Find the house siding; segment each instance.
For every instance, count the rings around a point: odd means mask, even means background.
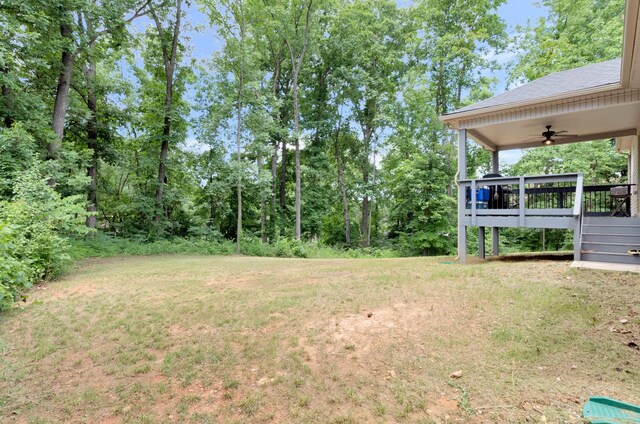
[[[640,142],[637,136],[631,145],[631,155],[629,158],[629,181],[636,186],[632,190],[633,194],[631,197],[631,216],[640,216],[640,196],[638,196],[638,191],[640,188]]]
[[[640,144],[639,137],[635,137],[635,140],[632,141],[630,152],[628,176],[629,174],[629,182],[636,185],[632,188],[631,209],[631,216],[640,216],[640,197],[638,193],[640,189]]]

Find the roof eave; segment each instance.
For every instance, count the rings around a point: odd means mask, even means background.
[[[640,6],[640,2],[637,0],[626,1],[625,10],[625,20],[623,40],[623,45],[621,65],[621,84],[623,88],[627,88],[630,83],[632,71],[632,65],[634,53],[636,49],[636,39],[638,20],[638,15]]]
[[[567,99],[572,99],[577,97],[602,93],[619,89],[623,87],[620,82],[616,82],[586,89],[578,90],[557,95],[525,101],[508,103],[495,106],[476,109],[458,113],[453,113],[445,115],[439,117],[439,120],[443,122],[451,128],[459,129],[458,122],[466,118],[475,117],[482,115],[491,115],[517,108],[527,108],[550,102]]]

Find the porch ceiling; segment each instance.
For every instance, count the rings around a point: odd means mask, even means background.
[[[552,130],[557,131],[565,130],[576,137],[554,136],[555,144],[563,144],[591,140],[622,137],[637,134],[637,128],[640,121],[640,92],[626,92],[621,102],[614,102],[605,105],[606,101],[601,99],[567,105],[555,105],[528,110],[516,110],[496,116],[479,117],[459,122],[457,128],[468,129],[469,137],[489,150],[504,150],[533,147],[544,147],[541,133],[546,130],[545,125],[552,125]]]

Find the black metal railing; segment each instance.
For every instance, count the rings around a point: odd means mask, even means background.
[[[518,209],[520,204],[520,195],[524,195],[524,205],[528,210],[574,209],[576,195],[576,181],[553,181],[540,183],[526,178],[524,186],[524,194],[520,189],[520,184],[515,182],[513,178],[503,178],[504,181],[498,184],[495,178],[475,180],[476,192],[476,208],[481,209],[506,210]],[[583,185],[582,206],[582,213],[587,216],[630,216],[631,210],[630,194],[634,186],[630,184]],[[626,187],[627,196],[612,196],[611,191],[617,187]],[[466,190],[467,209],[471,209],[471,186]]]
[[[631,193],[632,185],[628,184],[607,184],[603,185],[584,185],[583,190],[583,215],[588,216],[630,216],[631,210],[630,196],[612,196],[611,189],[618,187],[626,187],[626,193]],[[528,209],[553,209],[574,208],[576,186],[574,182],[559,182],[525,187],[525,203]],[[495,200],[487,205],[489,209],[499,209],[504,208],[508,205],[517,205],[519,201],[517,191],[508,186],[503,189],[503,195],[494,196]],[[490,192],[496,190],[490,188]]]
[[[610,184],[608,185],[596,185],[584,187],[584,199],[583,197],[585,215],[590,216],[631,216],[631,195],[634,185],[630,184]],[[612,196],[611,190],[617,187],[625,187],[627,196]],[[619,203],[625,203],[622,205]]]

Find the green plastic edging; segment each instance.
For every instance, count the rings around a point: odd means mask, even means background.
[[[593,397],[583,406],[583,417],[592,424],[640,424],[640,407],[638,406],[607,397]]]

